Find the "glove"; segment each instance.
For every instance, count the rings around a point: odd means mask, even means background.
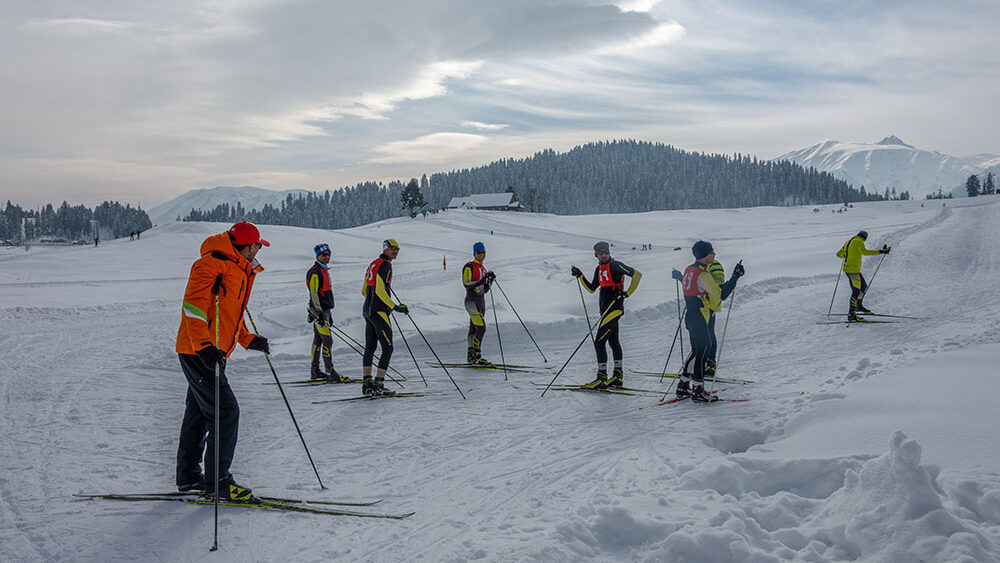
[[[221,363],[225,358],[225,354],[218,348],[213,345],[209,345],[196,352],[197,355],[206,366],[213,368],[217,364]]]
[[[745,269],[742,263],[738,263],[734,268],[732,274],[732,278],[737,279],[741,278],[745,273]]]
[[[578,278],[583,276],[583,272],[578,268],[576,266],[572,266],[571,269],[571,273],[573,276]]]
[[[246,349],[260,351],[269,354],[269,343],[268,339],[264,337],[256,334],[247,347]]]
[[[495,281],[496,277],[495,273],[492,271],[488,271],[485,276],[484,278],[488,284],[491,284]]]
[[[314,323],[316,319],[316,314],[315,316],[314,310],[312,306],[310,306],[307,310],[307,322],[310,324]]]
[[[629,295],[626,291],[622,290],[618,290],[616,293],[615,298],[620,301],[624,301],[625,299],[629,297]]]
[[[890,252],[891,248],[886,245],[884,245],[882,249],[879,250],[879,253],[882,254],[887,254]]]
[[[683,281],[683,273],[676,269],[673,269],[671,275],[672,278],[678,281]]]
[[[399,312],[403,314],[408,315],[409,313],[408,307],[404,304],[399,304],[394,307],[393,311]]]

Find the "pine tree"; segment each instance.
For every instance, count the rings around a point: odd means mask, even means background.
[[[403,208],[408,208],[411,217],[416,216],[415,209],[425,207],[427,204],[417,182],[416,178],[412,178],[405,188],[401,191],[400,199]]]
[[[968,197],[975,197],[980,195],[980,181],[977,175],[973,174],[968,177],[965,186],[967,191]]]
[[[996,189],[994,180],[994,176],[993,172],[988,172],[985,181],[983,185],[982,193],[985,195],[992,195],[996,193]]]

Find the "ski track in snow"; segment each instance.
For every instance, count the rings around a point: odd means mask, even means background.
[[[586,335],[577,288],[567,273],[572,262],[590,275],[597,221],[622,226],[615,255],[646,274],[621,323],[627,368],[661,370],[678,318],[670,269],[690,263],[690,241],[711,238],[728,272],[741,256],[749,270],[732,297],[735,305],[719,357],[719,375],[752,379],[752,385],[717,385],[722,396],[751,398],[749,402],[645,408],[658,398],[540,390],[556,372],[510,373],[449,369],[469,400],[463,402],[443,371],[423,365],[434,358],[407,320],[399,319],[431,388],[446,395],[389,400],[311,404],[360,392],[357,386],[284,387],[328,492],[320,490],[268,368],[260,355],[238,351],[226,368],[241,405],[240,437],[232,472],[261,494],[347,499],[386,498],[374,511],[418,513],[401,522],[220,509],[220,553],[210,555],[212,509],[179,504],[73,500],[76,492],[147,492],[172,490],[176,444],[186,389],[173,349],[185,273],[201,240],[220,226],[182,225],[146,231],[142,243],[163,245],[166,264],[120,270],[108,261],[123,256],[126,242],[112,241],[79,268],[86,285],[73,285],[74,272],[49,277],[45,257],[5,254],[0,277],[2,444],[0,483],[0,556],[10,561],[221,561],[857,561],[999,561],[1000,474],[921,463],[921,445],[901,434],[883,436],[883,449],[821,459],[773,454],[824,404],[846,401],[850,392],[936,355],[1000,344],[998,215],[1000,203],[985,197],[934,210],[906,201],[902,211],[885,204],[855,204],[866,219],[806,217],[807,228],[784,224],[786,210],[730,210],[585,217],[565,217],[447,212],[422,220],[394,220],[333,233],[261,226],[272,242],[284,237],[307,249],[304,260],[277,259],[279,243],[260,256],[268,267],[255,287],[249,307],[262,333],[273,339],[275,369],[283,382],[306,378],[310,328],[305,324],[302,280],[313,239],[324,236],[334,244],[335,323],[361,341],[359,274],[383,238],[395,235],[403,244],[394,286],[443,360],[464,357],[465,316],[456,280],[470,240],[486,239],[492,268],[555,368]],[[869,245],[893,245],[865,304],[878,311],[930,317],[880,325],[821,325],[836,281],[834,252],[857,229],[873,231]],[[541,366],[541,358],[498,292],[506,361]],[[581,383],[593,377],[593,347],[586,342],[556,383]],[[393,366],[407,374],[406,390],[425,389],[397,332]],[[335,339],[336,366],[347,375],[360,376],[358,355]],[[626,373],[626,386],[665,391],[674,383]],[[942,373],[943,392],[963,392],[961,373]],[[625,238],[654,240],[656,252],[632,252]],[[491,312],[484,353],[499,358]],[[843,313],[849,289],[841,279],[833,312]],[[590,319],[597,319],[596,299],[588,295]],[[676,372],[682,357],[678,346],[669,365]],[[729,304],[716,321],[720,339]],[[451,254],[447,272],[441,272],[441,253]],[[868,279],[878,257],[864,263]]]

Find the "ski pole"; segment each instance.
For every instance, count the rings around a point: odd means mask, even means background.
[[[425,387],[429,387],[425,377],[423,376],[422,371],[410,347],[397,320],[394,316],[390,314],[390,316],[393,320],[397,326],[397,330],[402,338],[407,349],[413,361],[416,368],[422,379],[425,384]]]
[[[575,355],[585,342],[588,336],[585,336],[581,341],[573,352],[558,371],[543,391],[540,396],[544,398],[544,395],[549,389]],[[620,299],[620,296],[616,296],[609,305],[607,309],[603,312],[596,326],[600,326],[606,316],[614,307]],[[588,333],[593,339],[593,334],[594,326],[588,326]]]
[[[491,302],[491,307],[493,310],[494,318],[498,339],[498,343],[501,355],[501,359],[503,367],[505,377],[505,381],[508,381],[508,377],[506,363],[504,354],[502,346],[502,343],[497,315],[494,298],[493,296],[493,292],[490,292]]]
[[[881,266],[885,259],[885,257],[889,254],[885,253],[886,254],[882,254],[881,258],[869,281],[864,293],[861,294],[861,299],[863,299],[867,292],[870,288]],[[886,248],[885,244],[882,248]]]
[[[718,365],[718,360],[721,355],[721,351],[724,343],[730,315],[734,306],[735,292],[736,288],[734,287],[729,297],[730,304],[727,310],[722,337],[717,348],[715,361],[716,365],[712,375],[712,384],[710,393],[714,393],[716,381],[716,373]]]
[[[523,327],[536,348],[542,356],[545,363],[547,363],[547,359],[528,329],[509,299],[503,289],[498,282],[494,279],[494,283],[500,291]]]
[[[407,315],[416,330],[437,360],[439,364],[446,373],[464,400],[467,400],[464,394],[455,381],[436,352],[410,315]],[[401,301],[393,289],[392,294],[399,301]]]
[[[835,289],[832,297],[831,298],[831,303],[828,312],[827,317],[831,316],[832,312],[832,309],[839,284],[840,275],[846,262],[847,257],[845,251],[845,256],[842,262],[841,267],[837,274],[837,280],[835,285]]]
[[[590,325],[589,314],[587,310],[585,299],[582,290],[582,284],[581,277],[577,277],[578,287],[583,305],[583,308],[585,313],[585,317],[589,327]],[[593,343],[596,340],[591,329],[590,335]]]
[[[675,279],[675,286],[677,297],[677,301],[679,320],[678,333],[680,341],[680,354],[682,358],[682,362],[685,357],[683,343],[684,337],[682,332],[680,332],[680,326],[683,316],[681,309],[681,299],[680,282]],[[685,303],[684,311],[686,314],[686,301]],[[664,371],[666,371],[666,365]],[[673,383],[671,385],[672,388]]]
[[[214,434],[213,438],[214,448],[214,520],[214,540],[210,552],[218,551],[218,517],[220,488],[219,483],[219,458],[220,396],[220,365],[217,360],[215,364],[214,401]],[[221,286],[222,275],[219,273],[213,286],[212,291],[215,296],[215,339],[216,349],[219,350],[220,339],[219,334],[219,290]]]
[[[678,321],[677,327],[670,347],[660,379],[661,384],[667,372],[668,367],[671,356],[681,330],[681,327],[683,320],[682,316]],[[671,386],[672,389],[672,383]]]
[[[281,394],[299,437],[307,455],[307,457],[318,480],[321,489],[326,489],[321,479],[315,464],[312,458],[298,424],[282,386],[274,368],[269,352],[265,352],[265,357]],[[259,334],[251,313],[249,310],[245,310],[255,334]]]
[[[360,355],[364,357],[363,346],[355,340],[348,334],[331,322],[330,325],[331,333],[335,335],[350,348]],[[386,374],[387,378],[396,383],[402,388],[406,388],[404,385],[394,378]],[[389,369],[390,369],[405,379],[407,377],[389,365]],[[348,341],[348,339],[362,349],[357,348]],[[377,360],[380,356],[376,356]]]

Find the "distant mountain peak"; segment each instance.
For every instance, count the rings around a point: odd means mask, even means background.
[[[907,147],[912,148],[916,148],[904,142],[893,134],[884,138],[875,144],[882,145],[898,145]]]

